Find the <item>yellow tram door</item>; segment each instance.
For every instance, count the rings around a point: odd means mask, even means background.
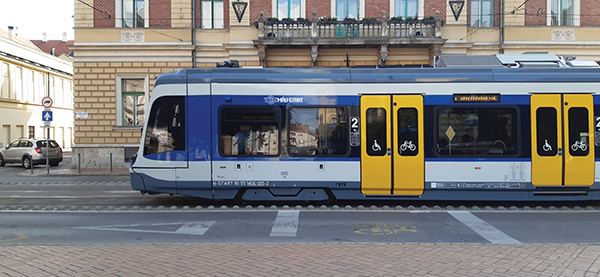
[[[533,94],[531,98],[532,166],[532,182],[534,186],[590,186],[594,183],[595,163],[593,129],[594,131],[593,108],[593,97],[588,94]]]
[[[424,142],[423,99],[422,95],[394,95],[392,101],[394,113],[394,120],[392,128],[394,145],[393,152],[394,159],[393,166],[393,194],[402,195],[422,195],[424,187]]]
[[[424,167],[423,108],[423,99],[421,95],[366,95],[361,97],[361,116],[362,120],[361,129],[361,175],[362,193],[373,195],[421,195],[424,187]]]

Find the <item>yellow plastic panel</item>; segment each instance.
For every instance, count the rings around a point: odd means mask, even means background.
[[[394,106],[392,115],[394,119],[392,126],[393,132],[394,147],[392,149],[394,158],[393,161],[393,194],[404,195],[422,195],[424,187],[424,138],[423,97],[420,95],[393,95]],[[398,110],[402,108],[413,108],[417,110],[417,119],[418,137],[416,142],[418,151],[416,156],[401,156],[398,149],[405,141],[398,141]]]
[[[372,108],[383,108],[386,112],[386,145],[379,145],[384,152],[391,147],[390,116],[390,96],[384,96],[374,95],[372,96],[362,96],[361,99],[361,158],[361,190],[363,194],[387,195],[391,194],[391,186],[392,182],[391,177],[391,156],[386,154],[382,156],[371,156],[367,154],[367,147],[373,147],[373,142],[367,141],[367,109]]]
[[[536,186],[558,186],[562,185],[562,179],[563,157],[559,153],[564,153],[563,149],[561,115],[562,114],[561,107],[561,94],[535,94],[531,96],[531,121],[532,143],[532,183]],[[551,107],[556,109],[557,113],[556,121],[557,131],[557,138],[559,150],[554,156],[541,156],[538,154],[537,135],[537,122],[536,113],[538,108],[545,108],[547,107]]]
[[[564,117],[565,149],[564,153],[565,169],[565,185],[576,186],[592,186],[594,182],[595,165],[594,136],[593,98],[591,95],[583,94],[579,95],[571,94],[566,94],[564,97]],[[573,108],[586,108],[588,112],[588,133],[582,134],[581,139],[585,141],[587,150],[589,148],[589,153],[585,156],[572,156],[569,150],[572,146],[569,139],[569,110]],[[578,153],[581,153],[581,149],[576,148]]]

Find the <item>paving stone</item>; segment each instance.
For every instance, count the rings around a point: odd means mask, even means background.
[[[173,276],[385,276],[495,276],[598,276],[600,266],[595,261],[600,260],[600,247],[586,244],[540,244],[518,245],[470,244],[362,244],[332,243],[230,244],[218,244],[100,245],[3,245],[0,249],[2,260],[0,275],[15,276]],[[202,257],[201,260],[184,257]]]

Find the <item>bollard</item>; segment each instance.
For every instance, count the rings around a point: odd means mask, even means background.
[[[113,173],[112,162],[112,153],[110,153],[110,172]]]
[[[33,169],[32,158],[33,157],[29,156],[30,162],[31,174],[34,174]]]
[[[81,173],[80,162],[81,164],[81,155],[82,154],[78,153],[78,172]]]

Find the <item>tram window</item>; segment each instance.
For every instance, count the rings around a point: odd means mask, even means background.
[[[159,153],[177,150],[185,150],[185,122],[184,97],[163,97],[156,100],[153,104],[150,113],[145,137],[144,152],[144,156]]]
[[[518,150],[516,141],[518,137],[517,118],[517,108],[480,107],[458,108],[446,107],[437,110],[437,154],[445,156],[493,156],[516,155]]]
[[[274,156],[279,154],[279,109],[276,107],[263,108],[247,107],[223,107],[220,112],[220,124],[219,151],[222,155],[229,156]]]
[[[537,124],[536,128],[537,138],[537,151],[538,155],[543,156],[555,156],[558,152],[558,141],[557,118],[557,110],[552,107],[545,107],[536,109],[536,120]]]
[[[313,156],[336,155],[346,155],[348,152],[348,123],[347,109],[335,107],[321,108],[312,108],[308,107],[296,108],[289,108],[289,139],[290,155],[295,156]]]
[[[402,156],[416,156],[418,153],[418,113],[417,109],[413,108],[399,108],[398,111],[398,116],[397,120],[398,124],[398,153]]]
[[[387,133],[386,110],[383,108],[369,108],[366,112],[366,125],[367,147],[366,151],[369,156],[383,156],[387,154]]]
[[[577,108],[570,108],[568,112],[569,118],[568,126],[569,142],[569,152],[571,156],[587,156],[589,153],[589,137],[590,133],[589,126],[589,121],[588,108],[579,107]]]

